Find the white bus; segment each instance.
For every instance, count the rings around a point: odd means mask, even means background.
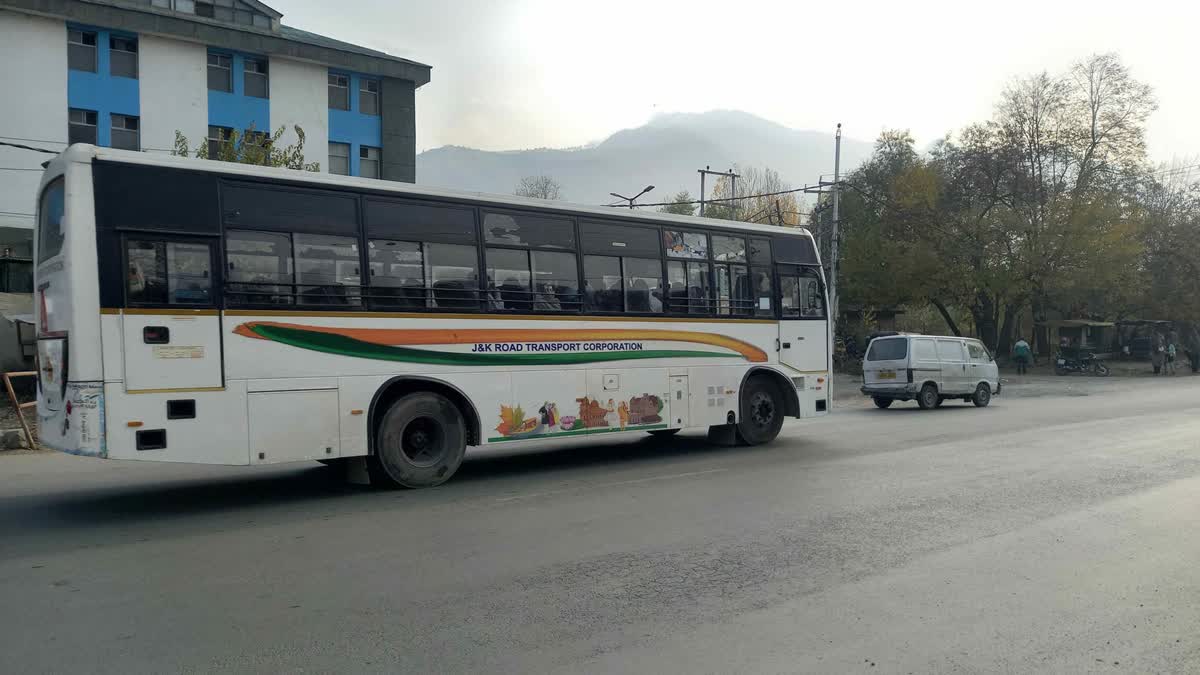
[[[64,452],[108,458],[237,465],[352,459],[380,484],[419,487],[438,485],[457,471],[467,446],[622,432],[669,435],[685,428],[708,427],[714,438],[756,444],[772,441],[785,419],[824,415],[830,407],[830,345],[823,278],[812,236],[802,230],[422,188],[412,185],[122,151],[76,144],[48,163],[40,188],[36,241],[35,311],[38,330],[39,416],[41,441]]]

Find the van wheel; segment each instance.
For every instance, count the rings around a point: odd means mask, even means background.
[[[436,486],[448,480],[459,468],[465,454],[465,424],[462,414],[450,400],[436,393],[420,392],[406,395],[393,403],[383,416],[376,433],[375,453],[368,458],[368,469],[372,484],[387,487],[419,488]]]
[[[927,410],[935,408],[939,403],[940,399],[935,385],[931,384],[926,384],[921,389],[918,395],[917,400],[920,409]]]
[[[881,409],[886,409],[890,407],[893,403],[893,399],[877,397],[873,397],[873,401],[876,406]]]
[[[991,393],[989,385],[985,383],[978,384],[978,386],[972,398],[974,405],[981,408],[986,407],[989,405],[991,398]]]
[[[776,437],[781,429],[785,412],[780,394],[772,382],[766,378],[761,376],[751,378],[743,389],[740,403],[741,411],[737,425],[738,434],[747,445],[758,445],[768,443]]]

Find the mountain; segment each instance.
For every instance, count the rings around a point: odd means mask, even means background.
[[[728,170],[732,165],[770,167],[795,187],[816,183],[821,175],[833,173],[834,136],[830,133],[795,130],[747,113],[735,111],[714,111],[705,113],[680,113],[659,115],[641,127],[619,131],[596,144],[578,148],[487,151],[447,145],[418,154],[417,177],[419,184],[510,195],[522,177],[543,174],[555,178],[562,186],[563,200],[586,204],[612,203],[611,192],[633,195],[650,183],[657,188],[640,200],[661,203],[683,188],[698,197],[700,180],[696,170],[710,165],[713,170]],[[842,171],[849,171],[869,157],[872,144],[842,137]]]

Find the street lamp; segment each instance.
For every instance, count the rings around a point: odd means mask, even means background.
[[[628,208],[633,209],[635,200],[641,196],[653,190],[656,186],[652,185],[648,185],[643,190],[633,197],[627,197],[614,192],[610,192],[610,195],[626,201],[628,202]]]

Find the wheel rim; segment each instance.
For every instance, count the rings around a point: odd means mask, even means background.
[[[936,406],[937,400],[937,396],[935,392],[931,390],[926,390],[925,395],[925,400],[928,407],[932,407]]]
[[[421,467],[433,466],[444,459],[446,452],[445,434],[440,422],[433,417],[417,417],[407,423],[401,434],[401,450],[406,459],[414,465]]]
[[[986,403],[990,401],[990,390],[985,387],[981,387],[978,392],[978,397],[981,403]]]
[[[761,428],[765,428],[770,427],[775,418],[775,405],[773,399],[769,394],[760,391],[753,394],[750,401],[750,415],[751,419],[755,425]]]

